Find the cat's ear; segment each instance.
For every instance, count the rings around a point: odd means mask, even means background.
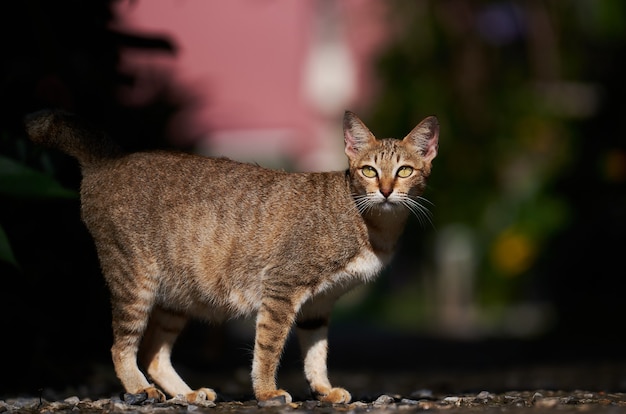
[[[343,123],[345,150],[346,155],[350,158],[355,156],[364,148],[368,146],[376,140],[374,136],[360,119],[353,113],[347,110],[344,114]]]
[[[438,150],[439,122],[435,116],[431,116],[426,118],[415,127],[402,141],[406,143],[409,143],[417,148],[420,154],[426,162],[431,162],[437,154]]]

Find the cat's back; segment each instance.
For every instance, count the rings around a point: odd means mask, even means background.
[[[83,201],[106,199],[109,206],[116,202],[132,204],[150,202],[156,205],[174,204],[187,205],[217,200],[223,205],[232,204],[237,206],[283,203],[288,199],[298,199],[315,203],[329,199],[349,201],[348,185],[342,172],[313,173],[294,173],[264,168],[254,164],[238,162],[224,157],[208,157],[180,152],[156,151],[132,153],[112,159],[84,169],[81,190]]]
[[[110,205],[120,202],[134,204],[151,200],[151,204],[158,205],[176,200],[189,201],[194,197],[203,197],[210,192],[219,190],[227,185],[227,176],[251,175],[255,167],[223,158],[204,157],[180,152],[156,151],[131,153],[96,164],[82,169],[81,197],[84,203],[108,198]]]
[[[128,154],[83,170],[81,189],[82,215],[88,226],[108,228],[101,223],[109,222],[108,226],[123,227],[139,233],[158,226],[190,226],[193,222],[220,228],[236,224],[242,232],[278,232],[277,228],[288,228],[292,231],[304,230],[310,234],[320,231],[344,231],[346,226],[355,226],[355,221],[360,218],[352,200],[344,172],[296,173],[268,169],[252,164],[239,162],[225,158],[213,158],[184,153],[159,151]],[[260,223],[265,223],[265,227],[259,229]]]

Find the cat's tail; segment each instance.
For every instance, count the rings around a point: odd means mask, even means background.
[[[82,167],[89,166],[102,160],[118,156],[121,152],[120,148],[101,131],[91,126],[74,114],[59,110],[42,110],[28,115],[24,118],[26,131],[32,141],[45,146],[56,148],[78,159]]]

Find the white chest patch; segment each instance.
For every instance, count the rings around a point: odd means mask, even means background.
[[[350,274],[358,277],[366,281],[375,276],[382,270],[387,261],[386,258],[380,257],[370,250],[364,250],[360,254],[350,261],[346,267],[346,272]]]
[[[361,253],[353,258],[347,265],[345,269],[345,272],[349,278],[357,278],[366,283],[377,275],[378,275],[388,261],[387,258],[379,256],[374,253],[370,250],[364,249]]]
[[[316,293],[324,292],[331,296],[334,294],[340,295],[354,286],[358,284],[368,282],[378,275],[388,261],[388,258],[379,256],[375,254],[370,250],[364,250],[361,253],[354,257],[347,265],[343,271],[336,273],[326,282],[319,286]]]

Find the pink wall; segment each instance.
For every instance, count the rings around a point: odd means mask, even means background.
[[[150,75],[156,73],[166,74],[173,82],[190,90],[201,100],[199,105],[181,114],[172,126],[173,131],[189,127],[206,138],[196,144],[199,152],[216,153],[238,159],[273,164],[288,160],[297,169],[328,169],[343,168],[341,117],[345,109],[366,112],[375,91],[371,68],[373,56],[384,43],[386,28],[384,0],[349,0],[338,2],[323,0],[234,0],[224,1],[188,0],[160,0],[140,1],[122,0],[115,5],[119,20],[117,30],[168,37],[179,49],[174,56],[141,55],[130,49],[122,54],[122,69],[135,74],[144,80],[133,87],[119,92],[129,105],[151,94]]]

